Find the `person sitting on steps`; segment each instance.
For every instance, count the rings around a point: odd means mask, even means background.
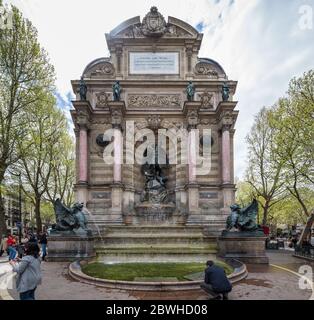
[[[232,291],[232,286],[226,275],[225,270],[221,267],[215,265],[213,261],[206,261],[207,268],[205,270],[205,276],[204,283],[201,284],[201,288],[206,292],[212,296],[211,300],[221,300],[219,299],[228,300],[228,293]]]

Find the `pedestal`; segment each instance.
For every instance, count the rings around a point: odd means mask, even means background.
[[[218,238],[218,255],[224,259],[233,258],[241,261],[245,263],[260,264],[268,264],[270,259],[266,256],[265,247],[265,243],[266,237],[262,236],[257,236],[244,234],[242,235],[238,232],[230,232]]]
[[[72,261],[84,259],[90,259],[95,257],[94,246],[94,237],[88,236],[82,236],[54,235],[48,237],[48,261]]]

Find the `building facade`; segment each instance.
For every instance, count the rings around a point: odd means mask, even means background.
[[[77,200],[86,204],[90,224],[97,228],[108,225],[141,224],[171,224],[207,226],[210,232],[217,233],[224,227],[226,217],[230,211],[229,207],[234,201],[235,188],[234,181],[233,148],[234,126],[238,112],[234,110],[237,102],[232,100],[237,86],[237,81],[229,80],[223,68],[215,61],[209,58],[202,58],[198,56],[202,41],[203,35],[190,25],[176,18],[169,16],[167,22],[154,6],[143,19],[136,17],[126,20],[105,36],[111,56],[97,59],[88,64],[82,74],[82,80],[72,80],[72,86],[76,96],[71,113],[75,127],[76,141],[76,178],[75,191]],[[189,160],[193,157],[194,150],[191,143],[198,129],[200,137],[199,149],[201,154],[204,142],[202,136],[205,129],[211,131],[210,169],[206,172],[198,175],[196,169],[198,165],[193,161],[172,163],[161,166],[162,174],[151,179],[141,164],[128,162],[128,151],[125,146],[130,143],[140,150],[148,135],[154,135],[157,141],[158,129],[176,132],[182,130],[188,134],[184,144],[177,144],[176,155],[180,157],[184,149]],[[154,193],[154,183],[159,184],[163,184],[167,194],[167,202],[143,200],[143,190]],[[104,162],[104,151],[110,143],[113,148],[113,163]],[[113,96],[113,86],[118,80],[121,90],[118,97]],[[113,128],[113,139],[105,142],[104,133]],[[186,89],[189,84],[193,87],[190,97]],[[170,157],[169,149],[165,148],[166,158]],[[87,88],[86,100],[84,96],[83,88]],[[142,148],[147,155],[147,145]],[[159,182],[165,178],[166,183]]]

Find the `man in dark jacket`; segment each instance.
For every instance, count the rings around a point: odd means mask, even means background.
[[[212,295],[215,300],[223,298],[225,300],[229,299],[228,298],[228,293],[232,291],[232,286],[228,279],[224,270],[224,269],[216,265],[215,265],[213,261],[207,261],[206,266],[207,264],[207,268],[205,270],[205,276],[204,283],[200,285],[202,289],[211,295]]]

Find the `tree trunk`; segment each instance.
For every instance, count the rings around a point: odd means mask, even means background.
[[[35,215],[36,223],[37,233],[41,232],[42,230],[42,222],[40,212],[41,197],[37,195],[36,194],[35,201]]]
[[[267,200],[265,204],[263,207],[263,216],[262,225],[266,225],[267,223],[268,218],[269,204]]]
[[[292,191],[289,187],[287,188],[290,193],[295,197],[301,206],[303,211],[307,218],[310,217],[310,214],[305,204],[302,199],[300,194],[296,186],[294,184],[293,189],[295,191]]]
[[[4,199],[1,190],[2,183],[4,179],[4,172],[1,168],[0,177],[0,236],[2,239],[2,235],[6,234],[7,232],[7,227],[5,218],[5,214]]]
[[[3,198],[1,192],[0,195],[0,235],[1,239],[3,234],[4,236],[7,232],[7,227],[5,219],[5,211]]]

